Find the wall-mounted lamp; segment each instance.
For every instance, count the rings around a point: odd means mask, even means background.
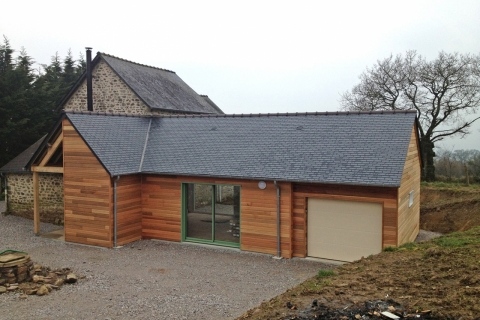
[[[266,182],[264,181],[259,181],[258,184],[258,188],[262,190],[264,190],[266,187]]]

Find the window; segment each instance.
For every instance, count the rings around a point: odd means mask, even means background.
[[[412,191],[414,190],[410,191],[409,196],[409,206],[410,208],[413,204],[414,200],[414,191]]]
[[[189,183],[183,185],[184,207],[183,220],[182,224],[183,230],[183,239],[189,241],[207,243],[212,243],[231,246],[238,246],[240,234],[240,187],[231,185],[193,184]]]

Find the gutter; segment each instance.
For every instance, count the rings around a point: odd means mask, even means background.
[[[121,176],[116,176],[115,180],[114,178],[113,195],[113,208],[114,228],[114,236],[113,247],[116,248],[117,246],[117,182],[119,181],[120,177]]]
[[[274,180],[274,184],[276,188],[277,216],[277,257],[275,258],[281,259],[281,236],[280,231],[281,233],[280,211],[280,198],[281,194],[280,191],[280,187],[277,182],[278,181]]]

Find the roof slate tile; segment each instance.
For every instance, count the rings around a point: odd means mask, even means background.
[[[387,186],[399,186],[411,133],[415,120],[415,113],[387,113],[329,114],[250,116],[155,117],[144,118],[104,115],[66,114],[112,176],[140,172],[173,175],[205,176],[323,183]],[[148,138],[141,168],[141,161],[147,135]],[[148,134],[149,120],[151,124]]]

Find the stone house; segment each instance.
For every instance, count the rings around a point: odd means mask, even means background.
[[[133,115],[186,114],[223,114],[222,110],[207,96],[198,94],[181,79],[175,72],[159,68],[143,65],[103,53],[97,53],[96,57],[91,61],[91,51],[87,49],[87,63],[89,67],[89,71],[83,74],[58,106],[58,110],[73,111],[88,111],[87,83],[91,80],[91,101],[95,106],[95,112],[118,113]],[[0,174],[5,181],[6,191],[7,212],[12,212],[20,215],[32,217],[34,201],[33,196],[33,176],[27,165],[32,155],[44,141],[45,137],[42,138],[0,169]],[[59,219],[63,220],[63,177],[61,172],[41,172],[39,176],[39,185],[41,189],[39,202],[43,220],[53,222]],[[62,162],[61,152],[57,153],[57,157],[49,161]]]

